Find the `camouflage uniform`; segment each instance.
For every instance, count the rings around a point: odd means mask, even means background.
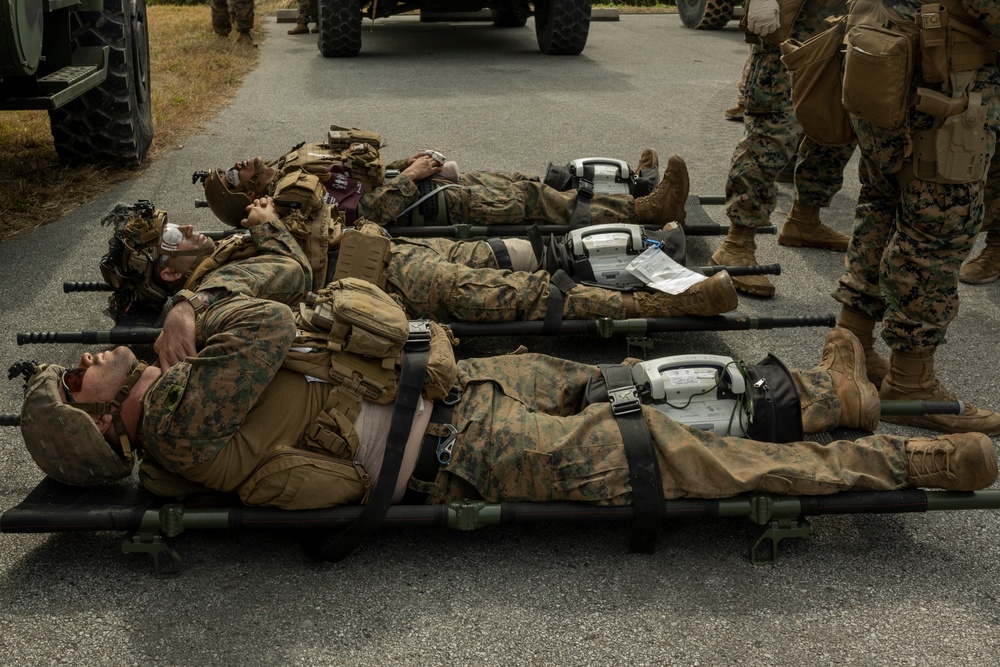
[[[445,239],[411,239],[399,238],[392,241],[392,256],[388,270],[388,291],[399,296],[409,317],[417,319],[426,318],[441,322],[494,322],[545,319],[550,291],[550,274],[544,271],[533,272],[500,270],[489,244],[484,241],[457,242]],[[627,316],[621,292],[584,285],[577,285],[564,294],[563,317],[567,319],[591,319],[601,317],[623,318]]]
[[[576,190],[558,191],[536,180],[514,180],[510,173],[474,172],[472,176],[466,176],[471,185],[444,190],[448,219],[455,222],[483,225],[528,224],[534,222],[552,224],[568,224],[576,203]],[[389,225],[408,207],[418,200],[420,196],[416,185],[403,173],[388,184],[364,195],[357,206],[359,215],[381,225]],[[638,224],[634,209],[634,198],[628,195],[595,195],[590,202],[591,224],[626,223]]]
[[[297,5],[298,10],[297,23],[305,25],[311,22],[318,23],[319,19],[318,4],[318,0],[298,0]]]
[[[794,116],[792,105],[790,76],[780,60],[781,53],[779,46],[763,41],[752,46],[745,77],[741,77],[740,97],[745,107],[745,134],[736,147],[726,185],[726,213],[734,225],[756,228],[768,225],[777,200],[776,179],[787,163],[798,153],[794,179],[794,200],[809,206],[828,207],[833,196],[843,186],[843,170],[853,154],[854,145],[834,147],[820,145],[804,135]],[[793,27],[792,37],[803,41],[823,29],[818,21],[807,21],[801,13]],[[844,2],[835,6],[821,8],[819,18],[846,12]]]
[[[984,215],[984,182],[945,184],[913,179],[901,187],[897,178],[912,154],[911,133],[930,128],[933,118],[910,106],[908,122],[901,130],[888,130],[851,115],[861,150],[861,188],[853,236],[845,259],[846,269],[833,296],[844,305],[883,323],[883,337],[893,352],[929,353],[944,342],[946,329],[958,310],[957,280],[961,264],[970,251]],[[988,157],[994,155],[1000,112],[997,86],[1000,79],[996,65],[987,65],[977,71],[973,90],[982,93],[985,113]],[[962,4],[994,38],[1000,38],[1000,5],[990,0],[963,0]],[[916,0],[888,0],[884,3],[909,21],[921,3]],[[918,84],[941,91],[941,85],[925,84],[915,75],[910,94],[911,104]]]
[[[290,308],[275,302],[236,296],[215,302],[197,318],[199,335],[207,343],[197,357],[174,366],[152,385],[143,398],[144,415],[141,430],[145,458],[140,476],[149,489],[164,496],[204,489],[237,493],[244,502],[303,509],[305,501],[329,505],[361,501],[371,485],[367,472],[351,460],[304,447],[304,435],[323,406],[331,385],[310,381],[280,366],[296,332]],[[630,503],[629,476],[620,433],[608,404],[595,404],[577,411],[586,382],[599,374],[597,367],[540,355],[524,354],[458,362],[462,395],[451,420],[459,432],[452,461],[425,490],[435,502],[479,496],[491,501],[577,500],[608,505]],[[666,497],[724,497],[751,490],[793,494],[823,494],[846,490],[887,490],[903,487],[908,480],[903,438],[878,434],[855,442],[770,444],[689,430],[654,409],[642,408],[655,444]],[[801,387],[804,395],[829,417],[831,427],[839,410],[824,371],[799,374],[799,384],[817,381],[816,387]],[[263,470],[274,470],[296,457],[311,464],[290,479],[279,495],[255,496]],[[305,286],[301,275],[285,291]]]
[[[211,7],[212,24],[214,32],[219,35],[228,35],[232,29],[232,21],[235,21],[237,31],[241,33],[248,33],[254,27],[254,0],[212,0]]]

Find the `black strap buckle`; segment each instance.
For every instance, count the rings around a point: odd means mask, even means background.
[[[423,320],[412,320],[408,321],[408,337],[406,343],[406,347],[423,343],[426,344],[430,342],[431,338],[430,321],[425,319]]]
[[[612,389],[609,389],[609,397],[613,414],[616,416],[624,415],[639,411],[641,408],[641,401],[637,390],[635,386],[626,386]]]

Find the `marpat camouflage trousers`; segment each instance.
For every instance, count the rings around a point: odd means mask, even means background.
[[[846,270],[832,296],[843,304],[884,322],[882,336],[893,351],[927,352],[944,343],[946,330],[958,309],[957,281],[960,267],[970,251],[984,216],[984,181],[960,184],[938,183],[912,178],[901,186],[899,176],[911,159],[912,133],[930,128],[933,118],[910,107],[908,129],[889,130],[872,125],[859,117],[851,116],[861,149],[861,187],[852,239],[845,257]],[[996,66],[980,69],[973,89],[982,93],[986,120],[987,157],[993,158],[1000,119]]]
[[[249,32],[254,24],[254,0],[212,0],[211,8],[212,24],[215,33],[221,35],[228,35],[232,29],[234,21],[238,32]]]
[[[435,503],[466,498],[476,492],[487,501],[577,501],[605,505],[630,505],[631,488],[621,432],[607,402],[578,409],[588,381],[600,376],[598,367],[535,354],[514,354],[459,362],[459,381],[464,393],[452,419],[459,432],[450,464],[442,468],[430,493]],[[824,446],[808,442],[773,444],[717,435],[681,425],[653,408],[643,407],[643,414],[654,444],[665,497],[726,497],[754,490],[783,494],[827,494],[847,490],[892,490],[906,485],[908,467],[903,438],[878,434],[855,441],[837,441]],[[819,399],[822,388],[801,387],[804,395],[812,396],[816,403],[831,407],[836,399]],[[810,382],[825,371],[798,373],[797,382]]]
[[[804,135],[794,116],[792,104],[790,75],[781,62],[779,47],[768,43],[753,46],[741,81],[740,98],[745,108],[745,133],[735,150],[726,186],[726,213],[734,224],[758,228],[768,225],[777,201],[776,178],[791,158],[796,160],[794,183],[794,199],[802,204],[828,207],[833,196],[843,186],[843,172],[853,153],[854,145],[836,147],[822,146]],[[807,28],[802,20],[796,24],[793,37],[803,41],[820,30]]]
[[[412,318],[427,318],[442,322],[495,322],[545,319],[550,291],[550,274],[544,271],[520,272],[499,269],[488,242],[456,242],[449,239],[394,239],[388,281],[392,293],[402,298],[407,315]],[[599,317],[624,318],[626,313],[620,292],[578,284],[564,295],[563,317],[567,319],[591,319]]]

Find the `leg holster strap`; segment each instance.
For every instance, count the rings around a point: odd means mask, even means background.
[[[600,369],[607,385],[612,409],[623,438],[633,496],[633,530],[629,552],[653,553],[664,503],[662,484],[651,437],[642,414],[640,397],[633,381],[630,367],[619,365],[601,365]]]

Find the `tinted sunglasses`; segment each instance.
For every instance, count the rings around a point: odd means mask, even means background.
[[[66,395],[68,403],[75,403],[73,394],[79,392],[82,388],[83,379],[87,369],[85,368],[76,367],[76,368],[65,370],[61,376],[61,383]]]

